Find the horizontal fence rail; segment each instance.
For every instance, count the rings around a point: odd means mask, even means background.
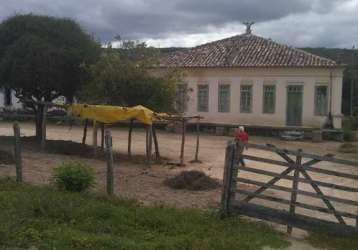
[[[327,162],[346,165],[346,167],[358,167],[358,162],[336,158],[331,153],[323,156],[303,152],[302,150],[292,150],[280,149],[273,145],[244,144],[240,142],[232,141],[227,144],[222,202],[223,215],[241,214],[287,225],[287,232],[291,233],[293,227],[309,230],[314,230],[319,227],[326,227],[330,232],[339,233],[358,233],[358,228],[347,223],[346,219],[354,219],[358,225],[358,217],[357,213],[358,201],[350,198],[348,194],[354,194],[358,192],[358,186],[342,182],[342,178],[349,180],[358,180],[358,175],[344,172],[338,167],[333,170],[327,170],[322,166],[318,167],[314,166],[321,162]],[[296,213],[296,207],[333,216],[337,222]],[[263,150],[279,156],[282,160],[275,160],[270,157],[266,157],[246,154],[245,149]],[[288,205],[288,211],[271,208],[265,205],[250,203],[254,199]],[[289,199],[278,197],[275,193],[263,194],[268,189],[285,192],[291,195]],[[248,175],[244,178],[240,176],[242,171],[271,178],[267,181],[263,181]],[[355,212],[343,211],[336,209],[335,203],[349,205]],[[308,184],[313,191],[300,190],[300,183]],[[286,180],[292,183],[291,187],[276,184],[281,180]],[[315,201],[321,200],[324,206],[313,205],[309,202],[311,198]],[[327,194],[328,190],[337,190],[333,193],[342,192],[335,196]],[[297,201],[298,195],[306,196],[305,200]],[[318,179],[321,178],[330,177],[330,181]],[[315,180],[311,177],[310,173],[315,173]],[[273,172],[276,166],[279,172]],[[238,186],[238,182],[247,185]],[[343,210],[347,207],[340,205]],[[269,166],[259,163],[271,164]],[[251,188],[245,190],[247,186]]]
[[[260,149],[273,152],[281,152],[285,153],[289,155],[297,156],[300,155],[305,158],[309,158],[318,160],[323,161],[331,162],[351,166],[358,167],[358,161],[354,161],[341,159],[337,159],[330,156],[321,156],[313,154],[307,153],[300,153],[296,151],[292,150],[284,149],[280,149],[276,148],[273,144],[261,145],[248,143],[246,147],[251,148]]]

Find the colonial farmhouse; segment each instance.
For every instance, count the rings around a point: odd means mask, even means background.
[[[338,64],[334,61],[257,36],[248,32],[244,34],[187,49],[175,50],[162,56],[160,67],[157,71],[161,73],[174,68],[180,69],[183,74],[182,81],[177,84],[176,106],[177,110],[190,116],[199,114],[204,117],[204,122],[218,124],[281,127],[292,126],[296,127],[319,128],[326,122],[328,114],[332,115],[334,128],[341,128],[342,117],[341,113],[343,66]]]

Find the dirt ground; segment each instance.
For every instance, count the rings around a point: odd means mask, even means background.
[[[196,136],[189,133],[186,138],[185,153],[185,167],[175,167],[163,164],[155,164],[149,167],[144,164],[131,162],[127,160],[120,160],[115,162],[115,193],[118,195],[137,199],[145,204],[163,204],[179,207],[193,207],[204,208],[217,207],[221,197],[221,188],[209,191],[196,191],[174,190],[164,185],[163,182],[166,178],[171,177],[184,170],[200,170],[212,177],[222,181],[224,161],[225,145],[230,137],[205,134],[201,135],[199,159],[203,162],[199,164],[188,163],[194,158]],[[95,167],[97,175],[97,189],[104,193],[105,185],[106,163],[102,160],[83,158],[79,156],[73,156],[43,153],[32,150],[23,150],[23,173],[25,182],[37,184],[46,184],[50,182],[52,169],[64,161],[79,160],[87,163]],[[282,148],[293,149],[302,149],[307,152],[323,155],[329,153],[335,154],[337,158],[358,160],[358,155],[338,153],[339,142],[331,142],[313,143],[309,141],[299,142],[292,142],[282,141],[276,138],[260,137],[251,136],[250,142],[260,144],[270,143]],[[161,155],[172,160],[179,160],[180,135],[159,130],[157,133]],[[70,127],[62,125],[48,125],[47,134],[48,139],[63,140],[69,140],[81,142],[83,128],[78,126]],[[124,128],[112,128],[114,150],[126,155],[128,131]],[[133,154],[144,155],[145,149],[145,131],[141,129],[134,129],[133,136],[132,150]],[[312,174],[313,179],[319,179],[326,182],[333,182],[343,185],[349,185],[358,187],[358,183],[342,178]],[[358,175],[358,168],[349,167],[325,162],[316,165],[322,168],[332,170],[338,167],[343,171]],[[280,158],[272,153],[249,148],[248,154],[280,160]],[[335,191],[322,188],[325,193],[334,196],[351,198],[358,201],[358,195]],[[266,164],[247,161],[248,166],[263,168],[276,172],[283,171],[278,167]],[[15,176],[14,166],[1,164],[0,169],[0,176]],[[0,122],[0,135],[13,135],[12,123]],[[28,136],[34,135],[34,127],[32,123],[21,123],[21,134]],[[323,202],[317,199],[298,196],[298,201],[304,201],[313,205],[324,206]],[[240,176],[262,181],[268,180],[268,178],[246,172],[239,172]],[[356,213],[355,208],[336,203],[337,209]],[[276,191],[267,191],[271,195],[288,199],[287,194]],[[333,216],[317,212],[317,216],[331,220],[335,220]],[[316,212],[300,209],[296,209],[299,213],[311,215]],[[300,183],[300,190],[314,191],[308,186]],[[92,130],[88,130],[87,144],[91,144]],[[11,145],[2,145],[0,140],[0,148],[12,150]],[[278,185],[290,186],[291,182],[279,181]],[[286,209],[285,207],[265,202],[268,206]],[[354,221],[347,220],[352,225]]]

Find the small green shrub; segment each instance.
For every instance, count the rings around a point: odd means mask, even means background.
[[[78,162],[66,162],[61,165],[54,170],[53,178],[55,184],[60,190],[64,190],[74,192],[79,192],[86,191],[94,185],[95,181],[95,174],[93,168],[85,164]]]

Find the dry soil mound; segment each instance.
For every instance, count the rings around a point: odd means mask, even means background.
[[[197,171],[194,170],[190,171],[183,171],[179,174],[178,175],[171,178],[165,179],[164,184],[174,189],[200,190],[209,190],[217,188],[221,185],[220,184],[217,180],[212,178],[208,176],[204,173],[200,171]]]

